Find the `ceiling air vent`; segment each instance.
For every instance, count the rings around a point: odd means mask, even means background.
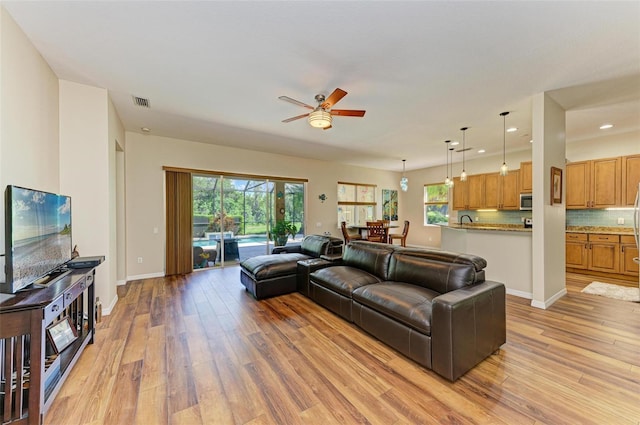
[[[150,108],[150,101],[147,99],[135,96],[132,96],[134,104],[141,107]]]

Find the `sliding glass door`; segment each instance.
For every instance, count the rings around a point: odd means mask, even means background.
[[[258,255],[270,253],[274,243],[269,238],[271,228],[280,220],[289,220],[299,229],[291,244],[301,240],[304,233],[304,182],[290,182],[263,178],[235,176],[193,175],[193,231],[194,269],[198,269],[236,264],[245,259]]]

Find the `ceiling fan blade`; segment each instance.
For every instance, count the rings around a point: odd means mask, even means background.
[[[315,108],[302,102],[298,101],[287,96],[279,96],[279,99],[300,106],[313,110]]]
[[[321,106],[321,107],[325,109],[329,109],[339,101],[345,96],[347,95],[347,92],[339,88],[336,88],[332,93],[325,101]]]
[[[323,130],[327,130],[332,128],[332,127],[330,124],[328,127],[324,127]]]
[[[287,123],[293,121],[306,117],[310,114],[308,112],[307,114],[303,114],[298,116],[292,117],[281,121],[284,123]]]
[[[364,110],[339,110],[334,109],[330,110],[331,115],[344,116],[364,117],[366,111]]]

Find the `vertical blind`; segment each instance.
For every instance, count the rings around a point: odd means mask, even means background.
[[[166,276],[191,273],[193,269],[192,226],[192,180],[191,173],[187,172],[166,171],[166,233],[167,237],[166,246]]]

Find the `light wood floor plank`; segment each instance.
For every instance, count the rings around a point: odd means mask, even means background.
[[[298,293],[260,301],[250,298],[239,281],[238,267],[202,271],[186,276],[137,280],[118,288],[119,302],[98,326],[94,345],[88,346],[44,418],[47,425],[292,424],[405,424],[428,423],[483,424],[640,424],[640,305],[581,293],[593,278],[567,274],[567,295],[546,310],[532,308],[529,300],[507,295],[507,344],[453,384],[410,360]]]

